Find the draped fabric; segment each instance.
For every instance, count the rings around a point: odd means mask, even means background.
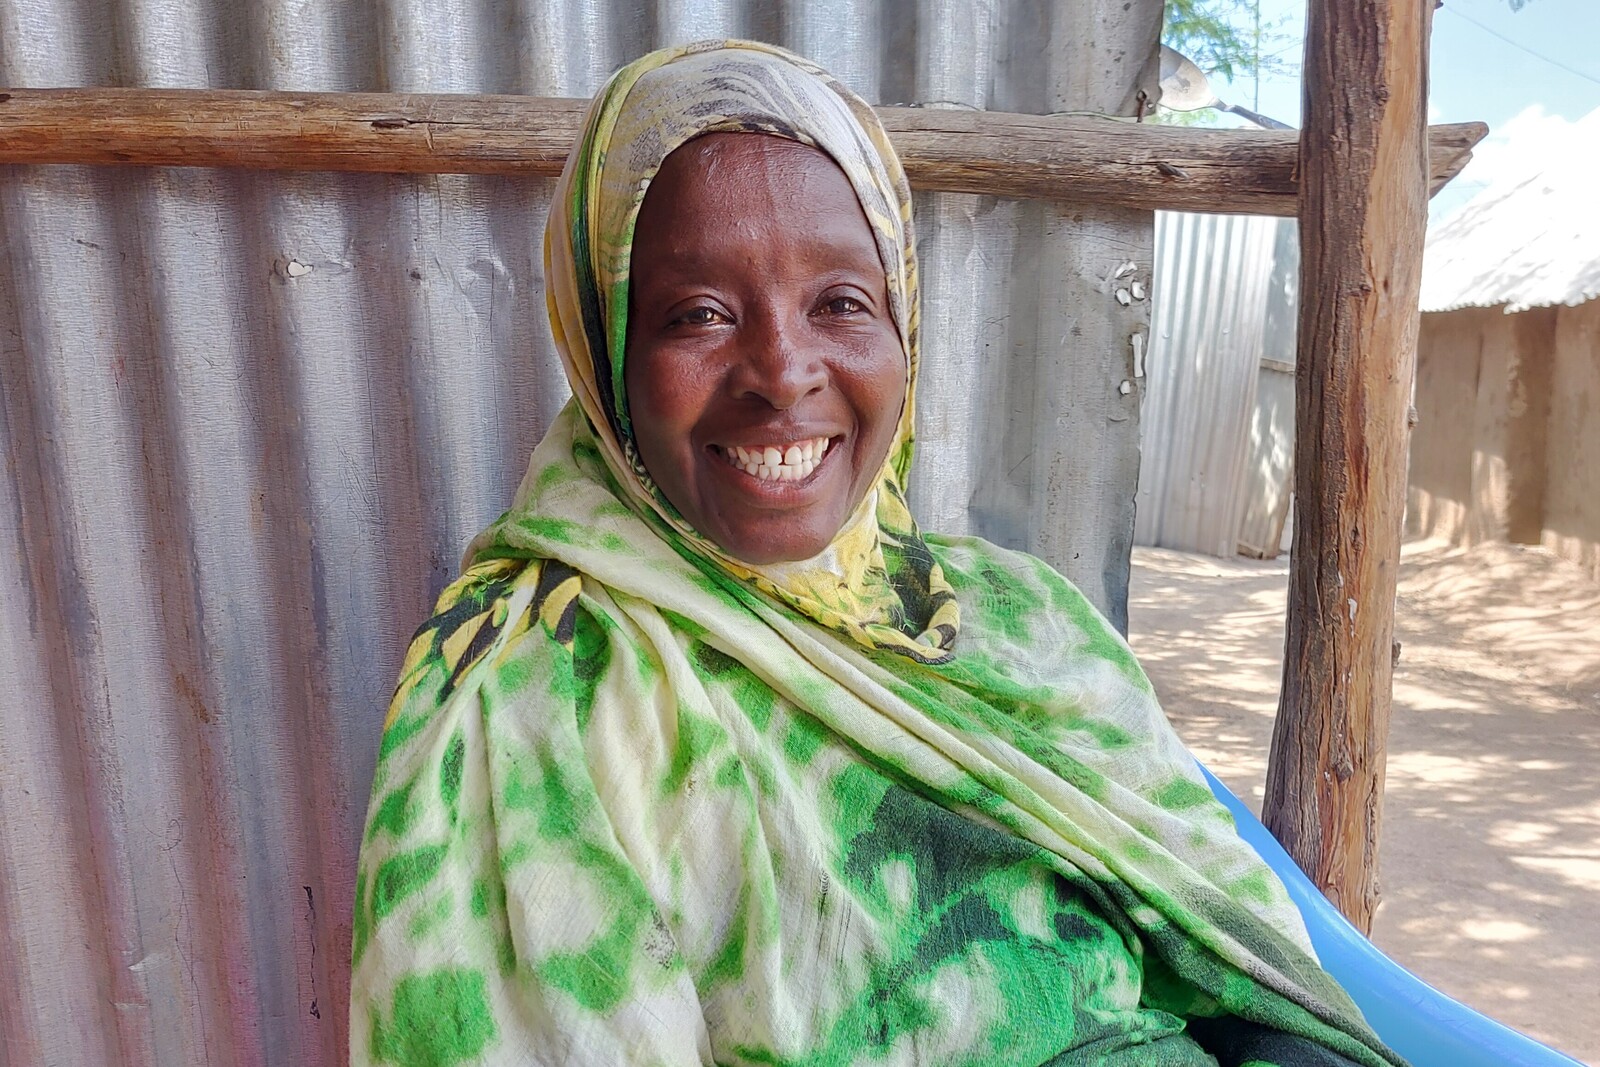
[[[1315,960],[1283,886],[1240,839],[1162,714],[1126,644],[1069,583],[1040,561],[972,539],[920,534],[904,503],[917,353],[916,273],[908,188],[873,112],[811,64],[766,45],[721,41],[651,54],[617,74],[592,105],[546,232],[550,314],[575,395],[535,453],[512,508],[473,543],[467,567],[412,643],[385,727],[357,880],[353,944],[353,1064],[1398,1064]],[[830,547],[813,561],[752,568],[696,534],[653,484],[633,445],[623,378],[631,233],[650,178],[673,149],[702,133],[733,130],[788,137],[824,150],[845,172],[874,231],[907,361],[898,437],[876,487]]]

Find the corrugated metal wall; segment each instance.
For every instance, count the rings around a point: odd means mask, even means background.
[[[1277,219],[1273,258],[1262,333],[1262,357],[1257,383],[1255,409],[1247,444],[1243,515],[1237,536],[1240,553],[1270,559],[1286,551],[1285,530],[1292,499],[1295,413],[1295,367],[1297,347],[1299,272],[1299,231],[1295,219]]]
[[[0,1065],[338,1064],[343,1058],[352,867],[383,710],[404,642],[454,568],[467,538],[505,506],[529,451],[565,395],[544,320],[540,250],[546,181],[12,167],[0,172],[0,973]],[[1156,47],[1158,0],[1062,0],[1046,5],[939,0],[660,0],[646,6],[600,0],[125,0],[0,0],[0,83],[18,86],[121,85],[490,92],[588,96],[614,66],[657,44],[732,33],[772,39],[819,59],[872,99],[1025,111],[1092,109],[1127,114]],[[928,194],[919,198],[928,341],[917,505],[930,529],[973,530],[1042,552],[1121,619],[1137,466],[1138,392],[1123,393],[1146,312],[1114,298],[1117,287],[1149,276],[1149,215]]]
[[[1286,463],[1292,452],[1293,381],[1289,375],[1287,421],[1283,419],[1281,382],[1268,382],[1269,411],[1258,411],[1258,382],[1264,358],[1293,363],[1298,256],[1293,221],[1261,217],[1157,213],[1151,337],[1143,422],[1143,457],[1138,492],[1136,543],[1223,556],[1235,555],[1246,517],[1253,532],[1267,496],[1277,509],[1279,485],[1286,494]]]

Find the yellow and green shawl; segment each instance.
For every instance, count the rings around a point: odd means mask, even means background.
[[[1164,717],[1129,649],[1072,585],[1040,561],[973,539],[920,534],[905,504],[917,353],[917,282],[908,185],[873,111],[814,65],[765,44],[713,42],[650,54],[618,73],[594,101],[553,203],[546,244],[550,317],[575,395],[537,449],[513,507],[474,542],[465,574],[445,591],[408,652],[383,735],[356,885],[351,1063],[595,1065],[1398,1064],[1315,960],[1283,887],[1236,833]],[[875,489],[834,544],[816,560],[758,569],[728,558],[684,523],[637,460],[623,387],[631,234],[649,180],[672,149],[703,133],[731,129],[792,138],[826,151],[848,175],[876,236],[907,357],[907,393],[896,445]]]

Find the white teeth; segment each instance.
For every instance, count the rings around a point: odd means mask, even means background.
[[[722,446],[722,455],[732,465],[761,480],[801,481],[810,477],[820,463],[828,448],[828,438],[815,438],[783,447],[767,446],[748,448],[741,446]]]

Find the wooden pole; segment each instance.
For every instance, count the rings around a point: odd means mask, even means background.
[[[1409,405],[1419,323],[1419,294],[1429,175],[1425,118],[1431,0],[1312,0],[1309,10],[1304,77],[1305,124],[1300,149],[1301,276],[1296,391],[1296,495],[1284,682],[1268,767],[1264,821],[1305,871],[1356,926],[1368,932],[1378,900],[1377,858],[1391,697],[1394,604],[1406,483]]]
[[[0,92],[0,163],[241,167],[280,170],[558,175],[588,105],[584,100],[498,96],[125,89],[14,89]],[[887,107],[878,109],[914,186],[919,189],[1157,209],[1292,216],[1297,210],[1297,135],[1292,132],[1200,129],[1135,123],[1082,115],[1040,116],[964,110]],[[1433,130],[1433,173],[1441,188],[1465,163],[1487,128],[1474,122]]]

